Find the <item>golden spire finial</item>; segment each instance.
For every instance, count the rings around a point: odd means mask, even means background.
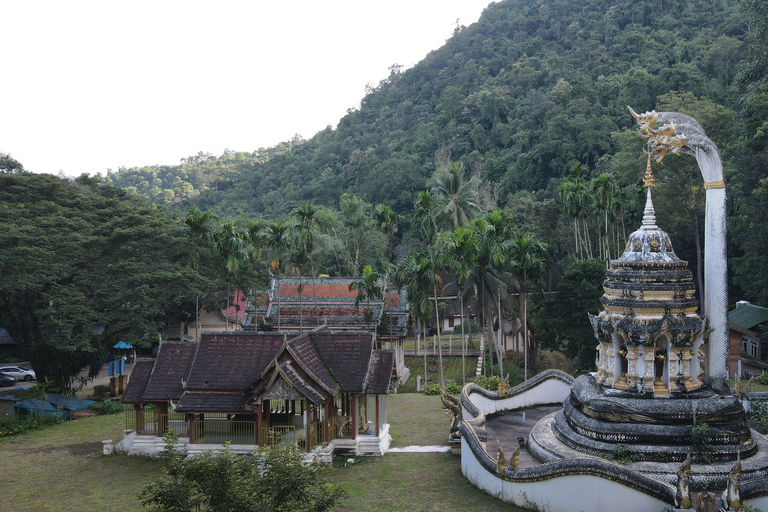
[[[644,180],[643,188],[655,187],[654,177],[653,176],[651,166],[651,156],[649,153],[647,160],[647,165]]]

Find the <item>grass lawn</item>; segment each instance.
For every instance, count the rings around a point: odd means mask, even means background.
[[[123,414],[114,414],[71,421],[21,435],[0,439],[0,451],[6,471],[0,481],[0,495],[4,504],[19,512],[36,511],[89,511],[100,512],[139,511],[142,507],[137,495],[144,486],[160,475],[160,462],[142,457],[102,456],[102,440],[109,439],[116,441],[122,437],[121,430],[124,426]]]
[[[416,386],[416,376],[421,375],[423,383],[424,371],[424,356],[405,356],[405,364],[411,371],[411,376],[407,382],[398,388],[398,394],[405,393],[414,393]],[[460,386],[462,383],[462,360],[461,356],[447,356],[443,354],[443,366],[444,380],[457,382]],[[475,376],[477,361],[477,357],[465,357],[465,375],[467,380]],[[427,355],[427,366],[431,362],[438,363],[438,356]],[[439,383],[439,371],[435,370],[432,374],[433,381]]]
[[[161,473],[160,461],[146,458],[102,455],[102,439],[120,440],[124,421],[123,415],[117,414],[76,420],[17,436],[0,439],[0,451],[6,472],[0,480],[0,503],[14,505],[8,509],[17,512],[58,511],[83,511],[108,512],[139,511],[143,508],[137,497],[146,484],[155,480]],[[354,464],[345,464],[343,458],[330,473],[331,480],[343,484],[349,495],[335,511],[376,511],[521,510],[488,495],[468,483],[460,473],[460,457],[447,453],[389,454],[381,458],[357,458]],[[388,395],[388,416],[394,446],[446,445],[449,420],[441,409],[440,397],[400,393]]]

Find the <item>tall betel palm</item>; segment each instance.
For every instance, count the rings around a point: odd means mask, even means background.
[[[187,228],[193,243],[192,251],[190,252],[189,261],[190,265],[194,270],[198,271],[200,267],[200,262],[206,254],[212,253],[215,245],[215,234],[218,217],[210,212],[202,212],[197,207],[193,207],[188,210],[187,216],[183,222]],[[196,335],[199,336],[200,328],[199,301],[200,297],[196,295]]]
[[[437,298],[442,284],[439,275],[437,274],[435,262],[424,254],[413,254],[401,263],[396,273],[396,279],[401,283],[406,283],[409,303],[412,313],[416,314],[418,319],[428,321],[430,314],[430,301],[434,302],[434,314],[437,321],[437,330],[439,334],[439,310]],[[444,389],[442,349],[438,333],[438,353],[441,390]]]
[[[465,295],[467,291],[466,284],[470,276],[470,269],[477,266],[477,245],[472,231],[460,227],[443,239],[438,259],[440,266],[444,266],[454,271],[457,279],[444,287],[443,294],[456,292],[460,302],[462,341],[462,385],[465,384],[465,358],[466,348],[465,325]],[[471,330],[468,335],[471,339]]]
[[[373,271],[371,265],[366,265],[363,270],[363,277],[358,281],[353,282],[348,285],[349,291],[357,291],[357,295],[354,304],[356,309],[364,298],[366,302],[366,311],[365,315],[367,323],[373,322],[373,312],[370,306],[370,300],[383,299],[383,289],[380,283],[380,276],[377,272]]]
[[[439,228],[445,231],[452,231],[459,227],[467,227],[471,221],[481,210],[478,201],[478,187],[481,181],[475,176],[465,183],[461,164],[452,163],[438,167],[427,183],[432,194],[442,199],[444,203],[435,214],[435,222]]]
[[[547,246],[532,236],[523,235],[514,239],[510,246],[516,285],[519,292],[520,314],[525,354],[525,363],[524,378],[528,379],[528,367],[532,367],[535,375],[538,356],[538,345],[530,341],[527,332],[527,295],[531,290],[544,267],[544,256]]]
[[[488,342],[489,368],[493,375],[493,347],[498,345],[492,342],[493,332],[493,317],[499,293],[506,294],[506,286],[504,282],[509,279],[508,274],[496,264],[500,256],[499,252],[502,248],[498,245],[498,236],[496,228],[485,215],[473,220],[469,228],[472,232],[477,244],[477,258],[475,267],[468,270],[469,276],[466,282],[467,288],[472,291],[477,308],[480,325],[484,328]],[[499,297],[503,300],[503,296]]]
[[[289,247],[289,242],[287,238],[288,227],[279,222],[275,222],[267,227],[266,236],[266,244],[269,250],[271,261],[271,267],[273,271],[277,272],[277,283],[275,289],[277,295],[278,313],[278,331],[281,327],[281,314],[280,285],[281,271],[283,263]]]
[[[229,321],[230,295],[232,286],[239,275],[243,267],[248,261],[248,248],[244,234],[237,227],[234,220],[224,224],[216,234],[216,245],[222,266],[226,274],[227,292],[225,322],[225,330],[228,331]]]
[[[309,260],[312,284],[313,293],[314,311],[317,325],[321,325],[319,316],[315,283],[315,275],[313,258],[314,244],[314,236],[313,229],[317,223],[316,215],[318,211],[317,207],[303,201],[300,206],[295,209],[291,214],[299,220],[298,230],[300,235],[298,241],[299,247],[300,245]]]

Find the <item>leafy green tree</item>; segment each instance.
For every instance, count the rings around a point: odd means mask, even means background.
[[[6,153],[0,152],[0,173],[4,173],[9,174],[23,172],[25,171],[22,164],[17,160],[12,157]]]
[[[601,260],[585,260],[576,262],[567,268],[559,284],[557,293],[537,294],[533,295],[533,310],[532,321],[534,325],[533,334],[536,343],[563,351],[568,357],[575,361],[578,368],[586,369],[592,366],[594,359],[595,337],[587,313],[598,314],[602,307],[600,301],[603,291],[602,285],[606,275],[605,263]]]
[[[247,242],[247,235],[237,227],[233,220],[224,224],[215,235],[216,247],[221,263],[225,273],[227,286],[226,299],[225,328],[228,332],[229,320],[230,293],[237,279],[243,270],[248,267],[249,255],[249,248]]]
[[[185,458],[175,447],[175,438],[169,438],[165,449],[161,476],[154,482],[146,486],[139,496],[147,510],[155,512],[277,512],[304,511],[321,512],[332,509],[346,494],[341,486],[327,482],[326,470],[315,463],[305,464],[303,454],[295,448],[280,444],[258,449],[249,457],[238,456],[229,450],[219,455],[208,451],[198,456]]]
[[[53,176],[16,173],[0,175],[0,221],[3,227],[0,237],[0,321],[18,343],[25,349],[40,381],[53,381],[61,391],[70,392],[82,385],[77,376],[91,378],[97,374],[106,358],[107,349],[119,340],[141,346],[154,339],[169,323],[190,317],[195,298],[207,288],[207,281],[188,265],[192,244],[180,222],[162,210],[112,187],[90,182],[67,181]]]

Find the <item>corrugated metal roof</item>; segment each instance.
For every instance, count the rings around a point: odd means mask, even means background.
[[[768,308],[763,307],[750,304],[744,304],[729,312],[729,323],[744,329],[750,329],[768,320]]]

